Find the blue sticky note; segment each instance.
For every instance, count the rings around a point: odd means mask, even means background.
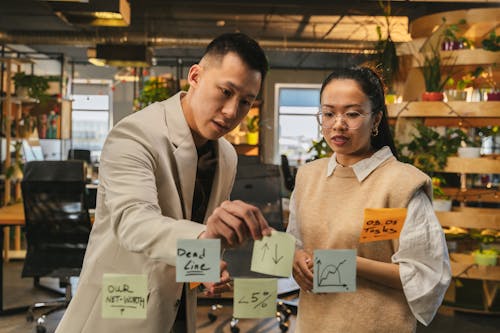
[[[346,249],[337,250],[330,249],[326,250],[314,250],[314,265],[313,292],[318,293],[351,292],[356,291],[356,250]]]
[[[176,282],[218,282],[220,279],[220,239],[179,239],[177,243],[176,274]]]

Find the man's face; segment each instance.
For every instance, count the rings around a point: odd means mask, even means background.
[[[218,139],[236,127],[247,114],[260,89],[261,83],[261,75],[259,71],[250,69],[235,53],[228,53],[222,59],[206,58],[199,64],[191,67],[188,78],[190,84],[189,101],[187,107],[183,106],[187,121],[193,134],[194,141],[197,146],[203,145],[206,141]]]

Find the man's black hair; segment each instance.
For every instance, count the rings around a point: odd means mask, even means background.
[[[245,63],[252,69],[260,72],[262,81],[263,82],[268,70],[268,62],[263,50],[255,40],[242,33],[226,33],[215,38],[206,48],[204,55],[216,56],[221,58],[230,52],[236,53],[244,63]]]

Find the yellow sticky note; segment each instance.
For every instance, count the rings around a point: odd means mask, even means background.
[[[271,236],[266,236],[259,240],[255,241],[252,254],[251,267],[252,271],[276,276],[289,277],[292,272],[293,261],[295,246],[295,239],[291,234],[283,232],[273,231]]]
[[[233,316],[236,318],[260,318],[275,317],[276,310],[277,288],[277,279],[273,278],[258,278],[252,279],[248,278],[240,278],[234,279]]]
[[[406,208],[381,208],[377,209],[371,208],[366,208],[364,212],[364,222],[360,238],[360,243],[384,240],[395,239],[399,238],[400,233],[406,218],[407,210]]]
[[[147,285],[147,275],[117,274],[104,274],[102,281],[102,318],[109,318],[145,319],[147,311],[147,296],[148,292]]]

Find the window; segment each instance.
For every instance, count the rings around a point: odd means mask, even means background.
[[[320,129],[317,123],[315,116],[319,108],[320,92],[321,84],[275,84],[275,97],[279,128],[278,131],[278,157],[283,154],[287,155],[290,165],[299,165],[312,157],[313,153],[307,153],[312,144],[312,140],[320,140]]]
[[[98,161],[104,142],[110,127],[110,107],[109,105],[110,95],[73,95],[72,130],[72,149],[86,149],[91,151],[92,161]]]

